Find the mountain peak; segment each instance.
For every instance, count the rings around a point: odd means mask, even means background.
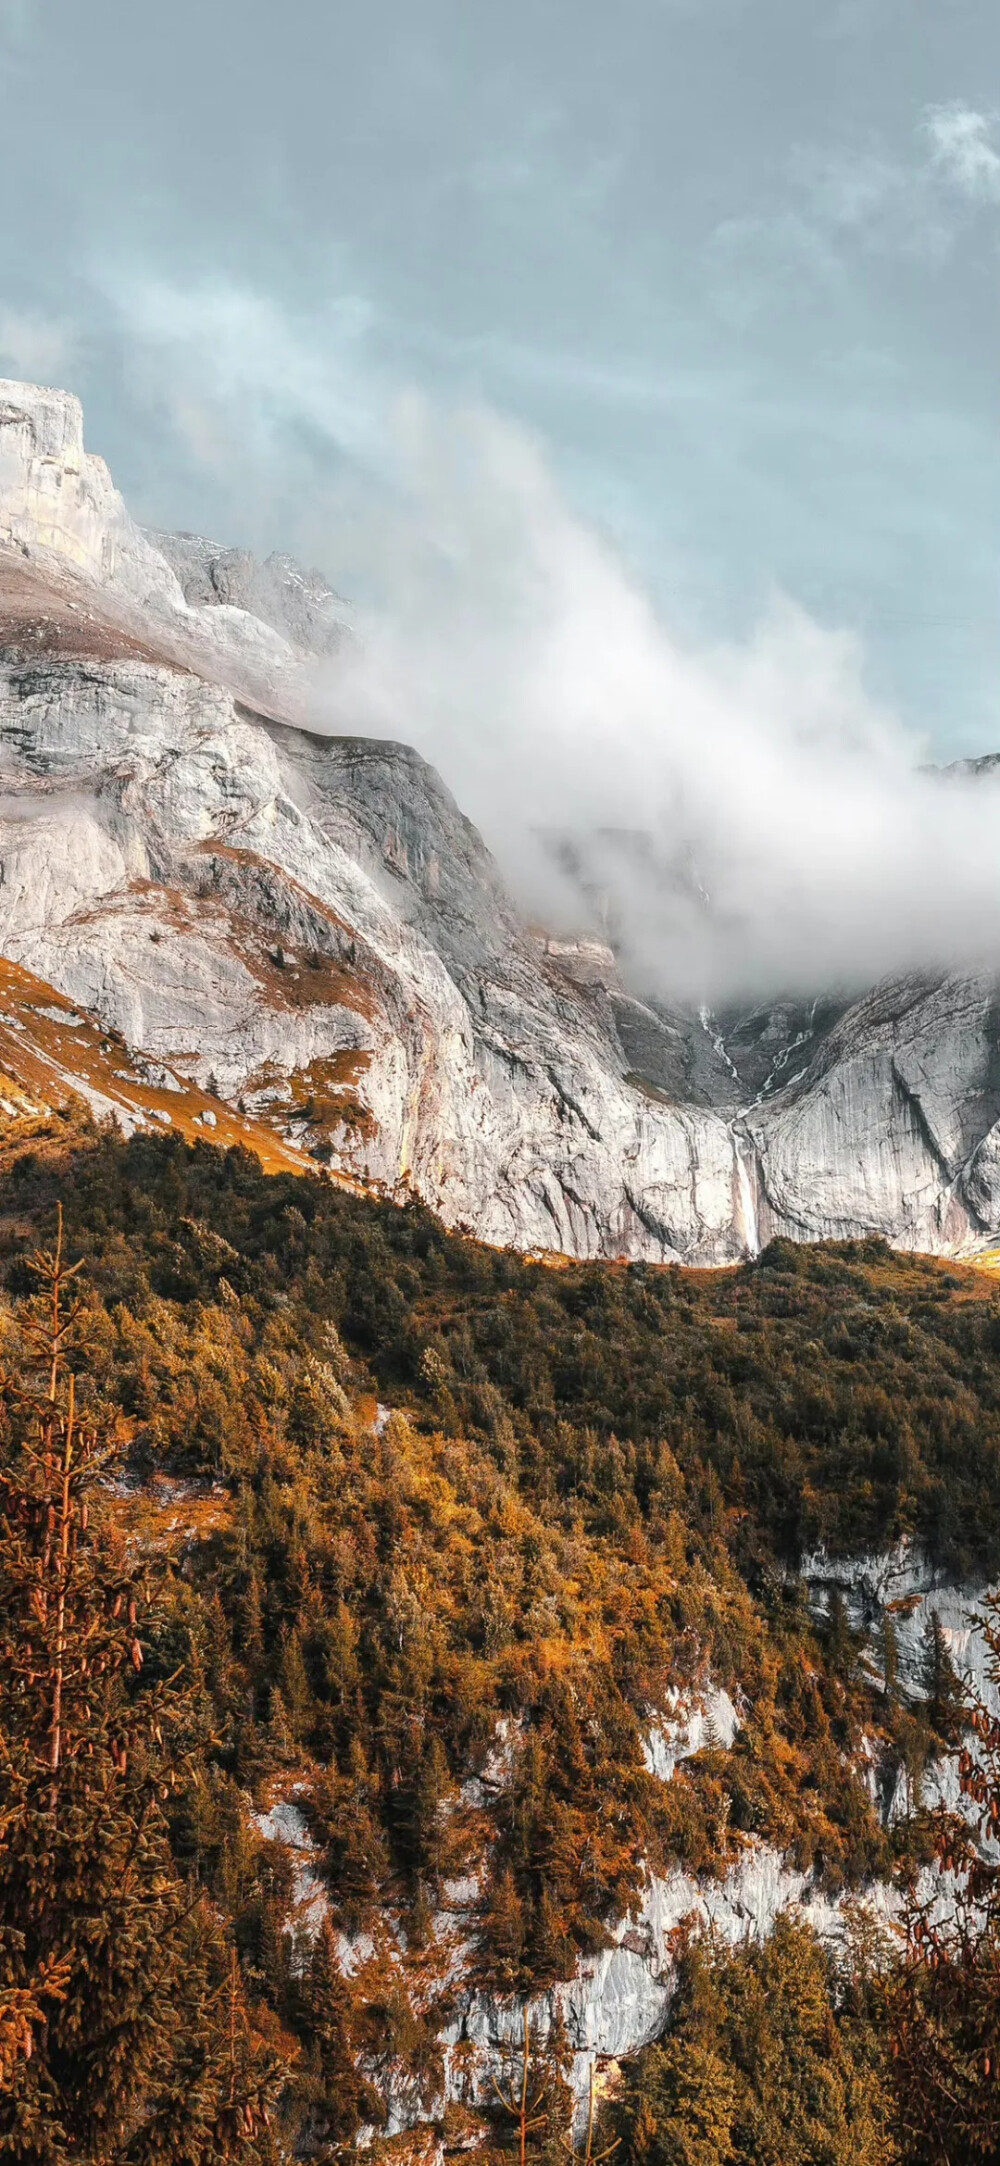
[[[780,1002],[716,1018],[634,998],[612,953],[593,937],[559,941],[527,928],[482,840],[428,764],[405,744],[325,734],[318,685],[350,634],[347,610],[317,573],[194,536],[140,531],[102,463],[85,450],[81,408],[72,394],[8,382],[0,388],[0,958],[43,990],[23,997],[0,1053],[17,1087],[97,1093],[128,1125],[154,1121],[199,1134],[217,1105],[215,1133],[272,1136],[283,1160],[430,1203],[447,1222],[524,1250],[710,1264],[736,1260],[779,1233],[802,1239],[879,1232],[902,1245],[962,1253],[986,1246],[1000,1234],[1000,999],[988,975],[886,987],[849,1006]]]

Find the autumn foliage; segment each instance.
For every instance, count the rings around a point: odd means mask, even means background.
[[[72,2161],[174,2161],[267,2156],[265,2134],[277,2068],[256,2050],[239,1988],[227,2012],[226,1934],[222,1922],[175,1868],[164,1807],[182,1774],[177,1756],[188,1710],[169,1684],[143,1689],[139,1610],[144,1591],[135,1566],[92,1512],[97,1486],[119,1460],[122,1446],[79,1417],[72,1367],[81,1313],[72,1298],[78,1266],[65,1263],[61,1222],[56,1246],[31,1262],[40,1291],[18,1319],[24,1368],[0,1375],[0,1399],[6,1422],[0,1490],[0,1859],[0,2157],[46,2166]]]
[[[903,1691],[890,1628],[869,1645],[840,1605],[815,1613],[797,1568],[810,1541],[841,1548],[914,1534],[955,1570],[1000,1563],[1000,1326],[990,1285],[865,1243],[801,1253],[779,1243],[747,1271],[700,1274],[589,1266],[556,1273],[447,1234],[432,1218],[261,1171],[244,1152],[90,1134],[69,1154],[24,1153],[7,1167],[0,1238],[0,2158],[68,2163],[336,2156],[381,2141],[388,2083],[431,2106],[441,2095],[441,2028],[456,2016],[456,1983],[437,1954],[440,1920],[462,1887],[464,1956],[474,1983],[520,2010],[634,1926],[650,1870],[717,1876],[752,1843],[766,1841],[831,1896],[922,1868],[941,1832],[924,1819],[888,1827],[879,1800],[963,1743],[965,1718],[941,1644],[929,1644],[926,1685]],[[590,2148],[642,2166],[851,2158],[926,2158],[901,2105],[888,2122],[888,2063],[933,2068],[924,2019],[963,2039],[946,2010],[945,1979],[983,2001],[967,2037],[978,2081],[990,2056],[988,1943],[935,1958],[914,1917],[902,1978],[846,1982],[804,1933],[755,1952],[690,1955],[667,2033],[628,2072],[625,2102],[596,2115]],[[556,2159],[570,2142],[560,2070],[530,2068],[531,2130],[520,2126],[516,2068],[472,2131],[479,2150]],[[729,1691],[740,1721],[731,1749],[710,1734],[665,1783],[652,1769],[649,1738],[711,1681]],[[293,1852],[268,1830],[276,1804],[298,1814],[323,1904],[306,1931]],[[983,1761],[963,1758],[972,1801]]]

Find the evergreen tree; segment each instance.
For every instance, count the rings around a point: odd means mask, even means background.
[[[268,2124],[280,2073],[256,2042],[221,1926],[201,1892],[184,1884],[174,1864],[163,1807],[178,1776],[186,1707],[176,1686],[143,1690],[138,1571],[101,1512],[100,1479],[113,1468],[117,1447],[79,1417],[72,1360],[78,1321],[60,1223],[58,1245],[34,1258],[39,1292],[23,1318],[27,1375],[0,1374],[0,1946],[0,2035],[14,2042],[0,2099],[0,2158],[40,2166],[195,2166],[212,2159],[263,2161],[272,2155]]]
[[[994,2161],[1000,2156],[1000,1873],[995,1845],[1000,1834],[1000,1722],[982,1698],[967,1692],[962,1707],[967,1737],[958,1754],[959,1779],[965,1810],[956,1814],[939,1807],[932,1817],[936,1864],[948,1877],[949,1903],[941,1906],[938,1886],[929,1894],[914,1892],[905,1918],[906,1942],[903,1962],[889,1977],[886,1989],[899,2120],[913,2166],[955,2166],[955,2162]],[[939,1661],[940,1627],[935,1617],[928,1647],[929,1696],[954,1724],[954,1672]],[[994,1689],[1000,1686],[1000,1599],[994,1594],[987,1607],[984,1631],[989,1652],[988,1673]]]
[[[349,1986],[338,1960],[335,1933],[328,1917],[324,1918],[307,1965],[297,1981],[292,2002],[297,2028],[305,2040],[305,2063],[297,2077],[296,2092],[305,2109],[303,2133],[313,2155],[326,2156],[326,2148],[352,2142],[363,2120],[377,2125],[385,2112],[375,2091],[356,2068],[359,2043],[357,2017]]]
[[[889,2166],[896,2155],[890,2128],[888,2101],[871,2035],[838,2011],[835,1979],[828,1959],[809,1929],[782,1917],[768,1942],[736,1951],[693,1948],[684,1959],[667,2038],[640,2055],[630,2074],[622,2112],[626,2148],[637,2166]]]
[[[857,1655],[857,1639],[851,1628],[845,1599],[841,1590],[835,1587],[831,1593],[827,1625],[827,1650],[830,1667],[835,1674],[849,1681],[852,1675]]]
[[[927,1718],[937,1737],[946,1743],[956,1744],[963,1725],[965,1709],[963,1688],[953,1665],[938,1612],[933,1610],[925,1632],[923,1667],[923,1678]]]
[[[567,2149],[572,2149],[573,2100],[567,2078],[569,2054],[563,2021],[557,2008],[544,2031],[533,2027],[527,2005],[521,2005],[520,2040],[509,2048],[504,2076],[493,2084],[493,2097],[508,2138],[516,2149],[520,2166],[526,2166],[529,2157],[543,2166],[555,2166]]]
[[[377,1789],[360,1742],[355,1739],[350,1750],[348,1774],[341,1776],[333,1768],[316,1777],[308,1793],[307,1804],[312,1827],[324,1847],[327,1878],[341,1919],[350,1932],[358,1929],[377,1900],[389,1872],[389,1853],[377,1815]]]
[[[629,2153],[636,2166],[734,2166],[733,2128],[738,2098],[737,2080],[729,2059],[710,2043],[678,2036],[650,2049],[643,2059],[640,2077],[630,2102]]]

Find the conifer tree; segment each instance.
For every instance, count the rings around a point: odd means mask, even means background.
[[[739,2096],[738,2082],[728,2054],[711,2041],[683,2036],[669,2039],[651,2049],[643,2059],[640,2076],[629,2102],[629,2156],[636,2166],[735,2166],[733,2131]]]
[[[586,2119],[584,2124],[582,2145],[577,2143],[575,2129],[571,2127],[570,2134],[563,2141],[563,2148],[571,2161],[579,2162],[579,2166],[603,2166],[621,2148],[622,2138],[617,2136],[595,2149],[597,2126],[597,2068],[596,2057],[592,2057],[588,2068],[588,2090]]]
[[[835,1587],[831,1595],[828,1615],[827,1634],[827,1650],[829,1662],[834,1673],[846,1680],[850,1679],[856,1659],[857,1649],[855,1637],[852,1632],[846,1603],[842,1591]]]
[[[853,2021],[838,2020],[836,1983],[830,1960],[809,1930],[784,1916],[764,1944],[731,1950],[693,1945],[683,1957],[667,2037],[641,2054],[627,2075],[623,2111],[624,2155],[638,2166],[787,2166],[890,2166],[897,2156],[889,2124],[888,2105],[875,2050]]]
[[[24,1369],[0,1374],[0,2036],[8,2049],[0,2106],[0,2158],[40,2166],[200,2166],[209,2160],[262,2161],[274,2156],[268,2124],[280,2073],[253,2035],[241,1987],[220,1924],[199,1889],[184,1884],[171,1854],[164,1804],[179,1776],[187,1707],[177,1683],[144,1688],[139,1568],[109,1523],[100,1484],[114,1468],[118,1446],[79,1416],[74,1361],[79,1359],[79,1309],[73,1297],[78,1268],[64,1261],[61,1216],[56,1247],[33,1259],[39,1291],[23,1317]]]
[[[956,1743],[960,1733],[965,1713],[964,1692],[952,1661],[938,1611],[933,1610],[925,1634],[923,1668],[927,1718],[935,1734],[945,1742]]]
[[[295,2087],[305,2110],[304,2135],[314,2154],[322,2157],[353,2140],[362,2121],[377,2124],[385,2111],[376,2093],[358,2069],[358,2023],[349,1985],[338,1959],[335,1934],[328,1915],[323,1920],[310,1956],[296,1983],[294,1997],[295,2025],[306,2040],[306,2056]]]
[[[887,1988],[897,2106],[908,2158],[917,2166],[957,2166],[957,2162],[994,2161],[1000,2154],[1000,1872],[995,1845],[1000,1835],[1000,1721],[980,1695],[962,1694],[966,1736],[958,1755],[959,1783],[965,1810],[956,1814],[940,1806],[932,1816],[936,1862],[947,1881],[913,1892],[906,1916],[904,1957]],[[942,1711],[955,1727],[957,1685],[936,1617],[928,1644],[927,1681],[940,1735]],[[987,1605],[983,1629],[988,1651],[988,1675],[994,1688],[1000,1686],[1000,1597],[993,1595]]]
[[[500,2081],[493,2079],[492,2094],[517,2151],[519,2166],[526,2166],[530,2156],[543,2166],[554,2166],[568,2147],[572,2148],[573,2101],[567,2080],[568,2052],[564,2023],[557,2008],[545,2032],[534,2035],[527,2005],[521,2004],[521,2042],[510,2050],[508,2070]]]

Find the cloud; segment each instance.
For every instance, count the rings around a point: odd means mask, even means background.
[[[973,202],[1000,203],[1000,152],[993,141],[996,125],[996,117],[975,110],[960,102],[928,108],[924,118],[924,127],[930,146],[932,165],[946,181]]]
[[[35,16],[34,0],[0,0],[0,46],[5,44],[19,50],[26,44]]]
[[[905,168],[881,152],[867,150],[851,154],[828,155],[824,160],[800,160],[802,179],[810,190],[814,208],[829,226],[840,232],[862,231],[882,221],[887,211],[895,209],[907,184]]]
[[[0,307],[0,366],[9,376],[56,385],[64,380],[76,353],[78,341],[74,327],[66,322],[31,311]]]
[[[806,281],[818,295],[844,293],[863,254],[938,266],[950,257],[967,221],[962,202],[1000,202],[1000,151],[992,141],[996,120],[959,103],[928,107],[920,119],[921,156],[894,154],[880,139],[829,146],[798,144],[785,161],[780,202],[721,221],[711,237],[710,254],[724,274],[719,311],[737,322],[765,314],[782,292],[796,295]]]
[[[397,384],[380,355],[376,318],[358,302],[334,303],[312,320],[284,315],[267,300],[232,287],[187,292],[143,286],[131,311],[149,386],[169,387],[193,455],[223,432],[241,445],[246,468],[285,469],[311,501],[300,534],[341,591],[359,597],[357,645],[315,683],[317,727],[412,741],[434,764],[497,853],[526,911],[558,927],[611,927],[635,988],[690,1001],[864,984],[883,974],[978,956],[1000,940],[1000,784],[922,773],[923,743],[868,689],[863,649],[851,632],[822,625],[782,594],[743,644],[696,646],[676,636],[609,542],[568,504],[542,442],[484,404],[449,409]],[[192,434],[177,389],[200,415]],[[327,469],[316,445],[338,455]]]
[[[717,308],[722,319],[741,325],[758,318],[766,322],[775,306],[790,302],[797,310],[808,288],[817,301],[845,302],[866,256],[927,263],[939,262],[951,254],[957,222],[942,203],[940,188],[924,164],[891,155],[877,139],[874,143],[827,146],[800,144],[788,155],[782,175],[780,198],[762,209],[741,212],[718,223],[711,237],[708,256]]]
[[[355,455],[374,457],[378,451],[377,386],[369,381],[361,360],[371,327],[371,307],[361,298],[350,293],[337,297],[320,316],[302,325],[267,296],[232,283],[210,280],[187,286],[118,265],[100,272],[97,281],[125,330],[135,372],[163,396],[181,435],[196,459],[206,458],[210,425],[216,433],[228,417],[224,441],[236,430],[246,449],[267,455],[292,426],[313,430]]]
[[[565,505],[539,444],[485,409],[447,417],[413,401],[400,447],[410,497],[407,546],[396,541],[383,607],[370,616],[360,657],[325,681],[327,726],[408,738],[430,757],[496,848],[528,910],[565,926],[586,916],[613,929],[634,986],[692,1000],[867,982],[885,972],[951,962],[1000,934],[1000,793],[987,782],[946,781],[921,772],[922,745],[865,687],[862,650],[850,633],[824,628],[781,596],[744,646],[692,649],[673,636],[610,547]]]

